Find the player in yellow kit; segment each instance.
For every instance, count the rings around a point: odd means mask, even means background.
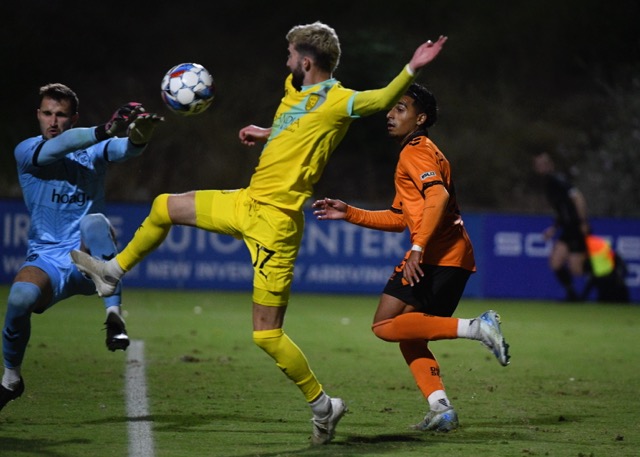
[[[433,60],[439,53],[447,38],[442,36],[434,43],[428,41],[417,48],[410,61],[385,88],[360,92],[345,88],[332,76],[341,55],[339,40],[334,30],[325,24],[317,23],[295,26],[286,34],[289,44],[287,66],[292,73],[285,80],[285,93],[270,128],[249,125],[240,130],[239,137],[242,143],[250,146],[265,141],[259,161],[248,187],[240,190],[204,190],[172,195],[162,194],[154,200],[151,211],[127,246],[114,259],[105,263],[75,250],[72,255],[78,268],[93,279],[101,295],[109,295],[123,275],[161,244],[172,225],[186,225],[243,239],[250,252],[254,268],[253,293],[253,341],[274,359],[277,365],[300,389],[311,408],[313,429],[312,444],[326,444],[333,438],[336,425],[346,411],[346,405],[341,399],[328,396],[311,370],[304,354],[282,330],[293,276],[294,263],[298,253],[304,226],[303,204],[311,196],[314,184],[318,181],[331,154],[344,136],[353,120],[391,107],[412,82],[417,71]]]

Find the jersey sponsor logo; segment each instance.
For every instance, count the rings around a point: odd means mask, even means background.
[[[421,180],[424,180],[428,178],[436,176],[436,172],[434,171],[428,171],[421,174],[420,177]]]
[[[75,204],[80,207],[85,205],[88,200],[87,194],[82,192],[78,193],[68,194],[58,193],[55,189],[52,191],[51,202],[57,204]]]
[[[291,115],[293,114],[284,113],[274,119],[273,126],[276,130],[282,131],[285,130],[292,131],[296,130],[299,125],[300,121],[299,116]]]

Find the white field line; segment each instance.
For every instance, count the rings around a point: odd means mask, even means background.
[[[152,421],[149,415],[145,369],[144,350],[144,342],[139,340],[132,340],[127,352],[126,381],[125,386],[126,406],[128,421],[129,457],[154,457],[154,447],[152,431]]]

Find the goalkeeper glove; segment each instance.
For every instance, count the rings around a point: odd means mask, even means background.
[[[164,121],[164,117],[155,114],[145,113],[141,113],[136,118],[133,123],[130,124],[127,131],[130,142],[136,146],[144,146],[149,142],[154,130],[159,123]]]
[[[140,103],[134,102],[129,102],[121,107],[115,112],[107,123],[96,127],[95,136],[99,142],[114,136],[120,136],[125,135],[130,124],[141,114],[145,112],[144,108]]]

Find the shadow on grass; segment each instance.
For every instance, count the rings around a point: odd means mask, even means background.
[[[320,446],[313,446],[311,445],[292,450],[284,451],[280,450],[273,452],[260,453],[258,457],[298,456],[305,457],[345,457],[363,455],[371,456],[376,454],[385,455],[395,455],[399,451],[399,447],[408,443],[415,443],[422,447],[430,445],[419,437],[404,435],[390,435],[379,435],[365,436],[359,435],[341,436],[335,441],[329,444]],[[234,457],[256,457],[255,453],[234,455]]]
[[[494,420],[487,422],[476,422],[451,433],[421,432],[409,431],[405,434],[347,434],[339,432],[334,442],[324,446],[312,446],[306,443],[311,430],[294,421],[237,414],[193,414],[155,414],[133,418],[118,416],[87,422],[92,425],[137,422],[152,422],[154,432],[183,433],[195,435],[201,433],[214,433],[239,436],[238,439],[248,445],[258,445],[251,441],[258,436],[301,435],[300,445],[295,445],[293,449],[288,444],[277,450],[278,443],[265,443],[264,451],[257,454],[255,452],[245,453],[238,448],[239,453],[233,453],[233,457],[261,457],[292,456],[315,457],[323,456],[340,457],[364,455],[392,455],[444,443],[464,445],[485,444],[489,441],[505,444],[509,442],[531,442],[533,432],[538,440],[544,435],[544,441],[549,443],[562,442],[560,438],[555,436],[557,426],[581,422],[580,417],[556,415],[542,415],[528,418],[519,422]],[[58,454],[43,454],[38,455],[58,457]]]
[[[529,417],[523,417],[518,421],[511,420],[505,421],[497,419],[485,422],[476,421],[468,428],[484,428],[496,430],[514,429],[518,429],[523,427],[527,427],[531,429],[577,424],[595,416],[591,415],[580,415],[582,416],[559,414],[545,414]]]
[[[31,456],[54,457],[67,457],[67,453],[68,445],[81,445],[91,443],[91,440],[86,439],[64,440],[31,438],[21,439],[13,437],[4,437],[0,436],[0,455],[10,457]]]
[[[354,435],[339,433],[335,441],[327,445],[317,446],[306,444],[311,430],[306,428],[294,431],[301,427],[299,422],[293,423],[285,419],[275,421],[254,416],[249,416],[222,414],[177,414],[163,415],[153,414],[151,415],[132,418],[123,416],[107,418],[86,423],[94,425],[135,422],[152,422],[154,432],[187,433],[195,434],[202,433],[222,433],[249,436],[287,434],[299,434],[305,436],[301,439],[300,446],[293,449],[280,449],[271,452],[266,450],[257,454],[261,457],[288,456],[304,456],[308,457],[323,456],[340,457],[377,454],[384,455],[392,455],[398,451],[398,446],[413,444],[421,446],[428,446],[429,442],[424,440],[425,435],[414,432],[410,432],[406,434]],[[256,452],[246,454],[234,453],[234,457],[256,457]],[[238,422],[244,424],[240,430],[237,426]],[[269,447],[278,446],[270,442]],[[262,424],[269,424],[267,428]]]
[[[239,414],[203,414],[193,413],[191,414],[153,414],[145,416],[132,417],[120,416],[114,416],[98,420],[88,421],[84,424],[95,425],[112,424],[134,422],[149,422],[153,423],[153,429],[158,432],[167,431],[174,432],[178,431],[183,432],[199,432],[206,431],[207,426],[215,425],[219,428],[226,423],[230,424],[245,423],[267,423],[284,424],[289,421],[283,420],[272,421],[272,419],[262,418],[255,416],[243,416]]]
[[[375,435],[371,436],[353,435],[347,437],[343,442],[347,444],[369,444],[392,443],[421,442],[422,442],[422,439],[416,436],[395,434],[390,434],[386,435]]]

